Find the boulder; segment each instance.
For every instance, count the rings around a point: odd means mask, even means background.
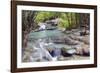
[[[82,45],[76,47],[76,53],[77,55],[90,56],[90,50],[88,45],[86,45],[82,44]]]
[[[62,56],[67,57],[69,57],[75,54],[76,50],[71,48],[61,48],[61,52]]]

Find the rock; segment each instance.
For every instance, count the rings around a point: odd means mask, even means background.
[[[87,49],[83,49],[83,55],[86,56],[90,56],[90,51],[88,47]]]
[[[90,41],[89,36],[86,36],[81,39],[79,40],[85,43],[86,44],[90,44]]]
[[[87,45],[82,44],[82,45],[76,47],[76,53],[77,55],[90,56],[90,53],[89,46]]]
[[[76,50],[71,48],[70,49],[64,48],[61,49],[62,56],[67,57],[69,57],[75,54]]]
[[[71,35],[68,36],[75,41],[79,41],[79,43],[82,42],[86,44],[89,44],[90,40],[89,42],[90,38],[89,40],[89,35],[83,36],[79,36],[71,34]]]
[[[87,45],[82,45],[83,53],[84,56],[90,56],[90,47]]]
[[[74,40],[67,36],[63,36],[59,37],[54,37],[50,39],[55,43],[58,44],[62,43],[61,44],[73,45],[77,45],[78,43],[78,42]]]
[[[49,54],[50,53],[52,57],[59,56],[61,55],[61,50],[57,48],[53,48],[52,50],[49,50]]]
[[[64,61],[65,58],[62,56],[60,56],[56,59],[58,59],[58,61]]]
[[[23,62],[30,62],[30,52],[24,51],[22,59]]]
[[[76,50],[74,49],[71,49],[67,50],[67,53],[71,54],[75,54],[76,52]]]
[[[57,26],[57,24],[58,24],[60,19],[59,18],[55,18],[57,19],[54,19],[46,21],[46,23],[52,26]]]
[[[61,43],[65,43],[65,39],[62,37],[53,37],[50,39],[54,42],[52,43],[57,43],[57,44]]]
[[[72,38],[66,37],[65,40],[65,44],[72,45],[77,45],[78,44],[77,41],[70,39]]]

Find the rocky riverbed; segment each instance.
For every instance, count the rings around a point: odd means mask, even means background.
[[[48,38],[49,37],[42,38],[42,41],[44,41],[44,43],[48,43],[48,44],[44,46],[44,49],[49,52],[40,54],[42,51],[38,50],[40,48],[38,43],[39,43],[37,39],[35,42],[30,41],[33,40],[31,39],[32,40],[28,39],[27,47],[25,48],[23,48],[22,53],[22,62],[37,62],[52,61],[51,57],[54,58],[56,57],[56,60],[60,61],[67,60],[80,60],[89,59],[90,55],[90,49],[89,44],[90,44],[89,40],[90,42],[89,36],[90,38],[89,34],[89,30],[87,30],[87,34],[83,36],[80,36],[80,32],[83,30],[77,29],[73,29],[69,31],[60,32],[63,33],[62,35],[58,36],[59,35],[55,36],[51,36]],[[48,53],[51,55],[50,57],[48,54]],[[36,47],[38,48],[34,48],[34,46]],[[55,53],[56,50],[56,55]]]

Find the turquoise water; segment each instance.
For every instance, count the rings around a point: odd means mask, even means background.
[[[57,30],[44,30],[35,32],[31,32],[29,35],[29,38],[37,39],[41,39],[42,38],[55,36],[61,36],[65,34],[61,31],[56,29]]]

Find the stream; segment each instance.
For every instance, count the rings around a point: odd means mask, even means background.
[[[82,45],[87,47],[84,48],[89,48],[89,44],[89,40],[86,40],[84,39],[88,38],[89,36],[90,35],[85,36],[81,36],[80,37],[79,32],[75,31],[76,32],[71,32],[70,34],[63,32],[57,29],[52,29],[54,30],[46,30],[34,31],[30,32],[28,36],[29,36],[28,40],[28,44],[27,48],[23,51],[23,57],[22,61],[25,62],[39,62],[43,61],[41,62],[48,61],[56,61],[65,60],[84,59],[89,59],[89,56],[84,57],[86,56],[77,55],[74,53],[77,53],[77,48],[82,48],[81,44]],[[65,55],[62,55],[62,48],[66,48],[64,53],[63,51],[63,54]],[[86,42],[88,42],[88,44],[84,43],[84,41],[85,40],[85,43]],[[78,39],[82,39],[81,41]],[[79,52],[80,54],[80,49]]]

